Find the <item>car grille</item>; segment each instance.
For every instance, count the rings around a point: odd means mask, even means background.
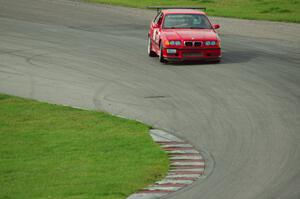
[[[198,47],[202,46],[202,42],[200,41],[186,41],[184,42],[185,46],[190,47],[194,47],[192,46],[197,47]]]
[[[193,46],[193,42],[186,41],[185,44],[185,46],[189,46],[189,47]]]
[[[194,46],[197,47],[201,46],[202,44],[202,42],[194,42]]]

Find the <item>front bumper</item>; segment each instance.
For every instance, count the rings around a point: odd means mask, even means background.
[[[200,48],[202,49],[196,48],[193,49],[189,48],[190,49],[184,48],[164,48],[163,51],[163,56],[166,60],[171,61],[181,61],[196,60],[213,61],[217,61],[221,59],[222,55],[221,48]],[[174,53],[174,49],[176,49],[176,53]],[[168,52],[172,52],[173,53],[168,53]]]

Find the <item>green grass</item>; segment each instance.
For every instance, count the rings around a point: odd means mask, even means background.
[[[210,15],[228,17],[241,18],[248,19],[265,20],[280,21],[293,22],[300,23],[300,0],[85,0],[87,1],[108,4],[126,6],[132,7],[143,8],[150,5],[189,6],[203,6],[207,8],[207,13]]]
[[[168,170],[168,159],[165,153],[153,142],[148,133],[149,127],[138,122],[119,118],[101,112],[87,111],[61,106],[38,102],[0,94],[0,199],[50,199],[58,199],[62,198],[69,199],[124,199],[133,192],[162,177]]]

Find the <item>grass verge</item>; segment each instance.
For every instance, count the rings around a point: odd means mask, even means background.
[[[39,102],[0,94],[0,198],[6,199],[15,198],[29,199],[38,198],[53,198],[58,199],[62,198],[83,199],[124,199],[133,192],[162,177],[168,171],[168,159],[165,153],[153,142],[148,133],[149,127],[138,122],[119,118],[100,112],[82,110]]]
[[[131,7],[144,8],[149,5],[176,6],[202,6],[207,8],[207,13],[210,15],[218,16],[239,18],[261,20],[283,21],[288,22],[293,22],[300,23],[300,0],[162,0],[120,0],[85,0],[85,1],[101,3],[115,5],[127,6]]]

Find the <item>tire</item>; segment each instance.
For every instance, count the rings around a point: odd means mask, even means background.
[[[155,52],[153,51],[152,50],[152,42],[149,36],[148,38],[148,45],[147,49],[149,57],[153,57],[157,56]]]
[[[162,51],[163,51],[163,47],[164,46],[160,45],[159,59],[159,60],[161,63],[165,63],[168,62],[164,59]]]
[[[219,64],[221,62],[221,58],[215,60],[211,63]]]

